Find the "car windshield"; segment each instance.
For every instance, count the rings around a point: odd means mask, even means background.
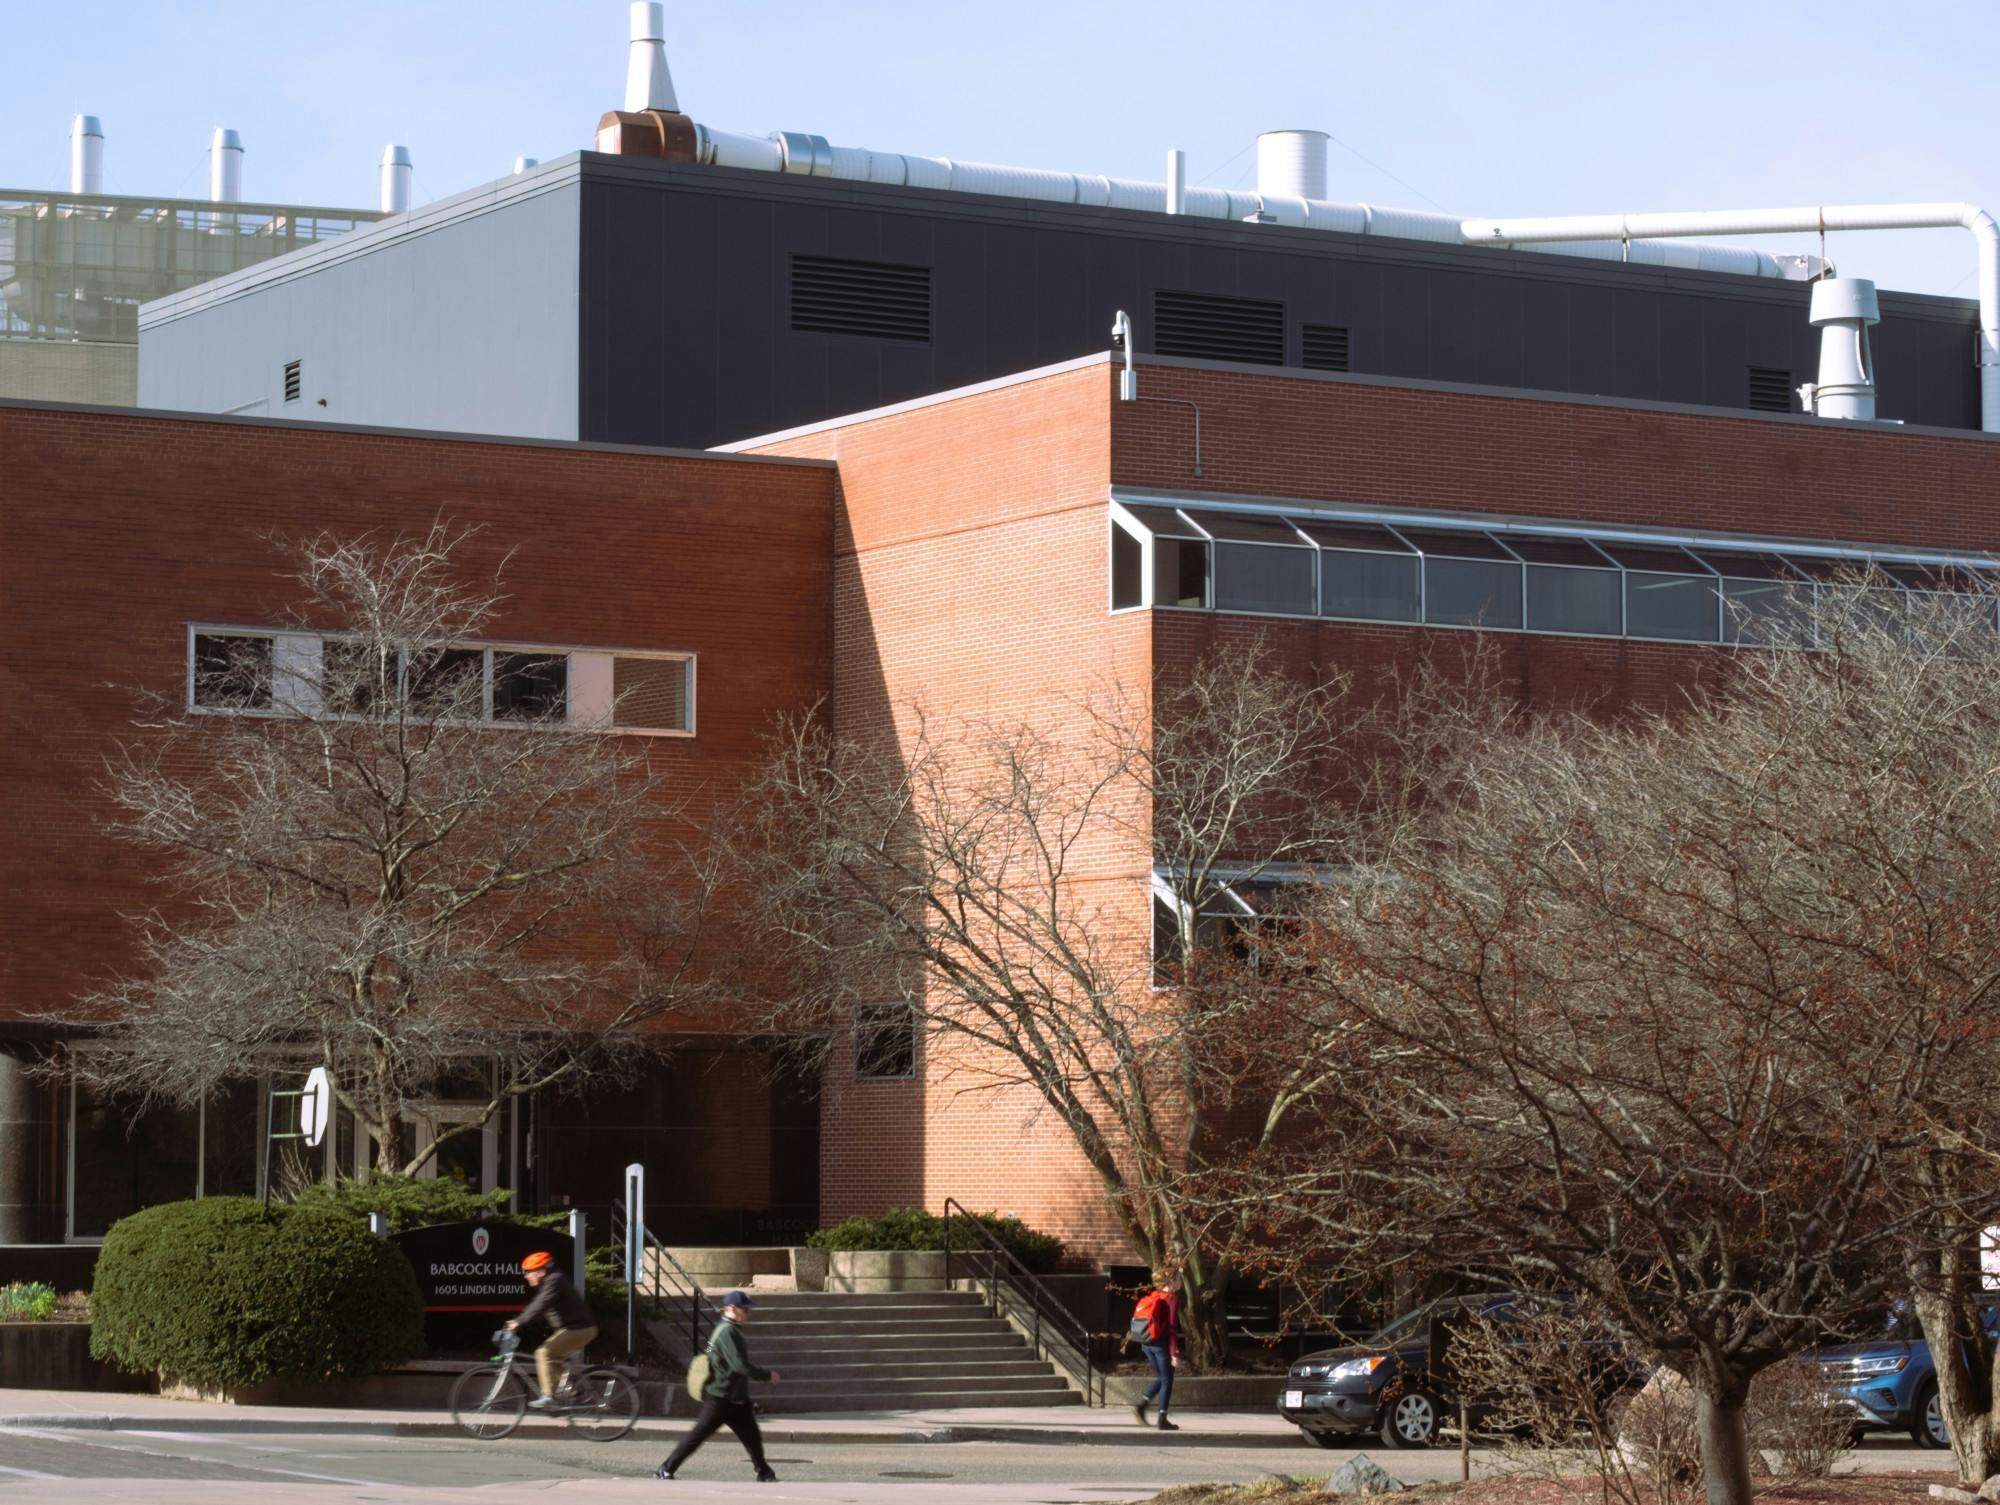
[[[1430,1303],[1396,1318],[1375,1333],[1369,1341],[1375,1345],[1388,1346],[1407,1340],[1428,1324],[1431,1317],[1444,1303],[1440,1301]]]

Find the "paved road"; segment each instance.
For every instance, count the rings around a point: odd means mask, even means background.
[[[1322,1474],[1350,1455],[1301,1446],[1296,1453],[1265,1448],[1144,1449],[986,1443],[781,1445],[771,1450],[780,1485],[755,1485],[740,1451],[726,1434],[705,1448],[670,1486],[644,1477],[658,1460],[656,1443],[510,1440],[490,1445],[450,1439],[34,1430],[0,1430],[0,1505],[111,1505],[250,1505],[251,1501],[304,1505],[351,1501],[380,1505],[522,1505],[531,1500],[823,1501],[870,1505],[1063,1505],[1141,1500],[1171,1483],[1214,1478],[1245,1482],[1279,1472]],[[1949,1456],[1873,1442],[1852,1457],[1864,1469],[1949,1468]],[[1406,1480],[1456,1477],[1456,1452],[1375,1454]],[[1489,1467],[1489,1455],[1475,1453],[1475,1473]]]

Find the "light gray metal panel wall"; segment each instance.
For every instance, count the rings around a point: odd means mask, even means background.
[[[578,438],[578,347],[579,189],[573,178],[558,188],[426,224],[426,211],[356,233],[369,238],[340,255],[341,241],[302,254],[291,276],[270,263],[241,291],[217,283],[188,300],[187,311],[162,319],[150,305],[140,333],[139,406],[555,439]],[[284,401],[284,365],[300,361],[300,400]]]

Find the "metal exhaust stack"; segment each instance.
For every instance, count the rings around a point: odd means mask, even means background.
[[[408,212],[412,203],[413,162],[408,146],[389,144],[384,147],[380,165],[379,205],[383,213],[392,214]]]
[[[82,194],[100,194],[104,192],[104,137],[100,119],[93,115],[79,114],[74,117],[71,134],[71,192]]]
[[[239,133],[231,128],[217,127],[213,133],[210,152],[210,200],[217,203],[233,203],[242,201],[243,147]]]
[[[664,7],[660,0],[634,0],[630,7],[630,40],[624,109],[629,112],[656,110],[678,113],[679,109],[664,49]]]
[[[1262,197],[1323,201],[1327,199],[1328,180],[1327,153],[1328,133],[1314,130],[1285,130],[1260,133],[1256,143],[1256,189]]]
[[[1876,416],[1876,393],[1868,326],[1881,322],[1875,283],[1863,278],[1817,280],[1812,286],[1809,323],[1823,332],[1817,382],[1803,385],[1798,389],[1805,411],[1826,418],[1873,420]]]

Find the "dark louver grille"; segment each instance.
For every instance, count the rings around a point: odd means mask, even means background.
[[[921,342],[931,337],[931,272],[930,268],[794,255],[791,266],[791,326],[795,331],[822,332]]]
[[[1345,372],[1350,371],[1350,341],[1349,328],[1342,326],[1322,326],[1307,324],[1302,329],[1302,349],[1303,365],[1309,369]]]
[[[1748,370],[1748,406],[1754,410],[1778,412],[1793,411],[1792,372],[1786,369],[1750,366]]]
[[[1155,354],[1166,356],[1275,365],[1284,364],[1284,311],[1282,303],[1161,290],[1155,293]]]

